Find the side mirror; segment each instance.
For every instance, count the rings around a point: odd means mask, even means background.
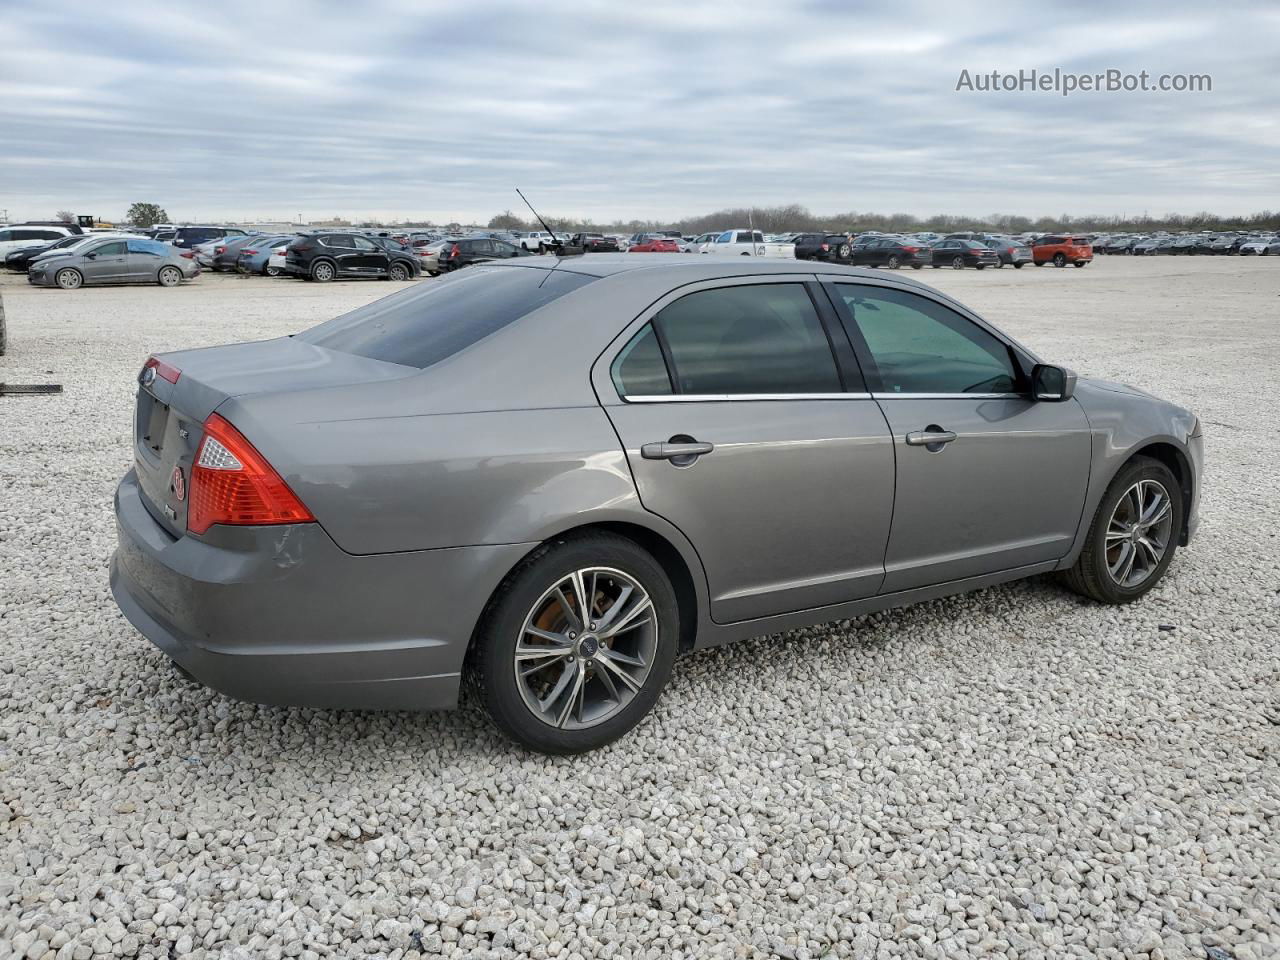
[[[97,258],[97,252],[91,252],[86,254],[84,258],[92,260]]]
[[[1073,397],[1077,379],[1075,372],[1065,367],[1047,364],[1036,364],[1031,375],[1033,399],[1042,402],[1065,402]]]

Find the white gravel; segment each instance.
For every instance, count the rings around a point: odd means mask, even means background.
[[[0,401],[0,957],[696,957],[1260,958],[1280,955],[1280,448],[1274,440],[1280,383],[1280,259],[1110,258],[1082,270],[927,271],[913,275],[946,288],[1045,355],[1090,374],[1123,379],[1197,409],[1205,425],[1209,469],[1200,537],[1151,596],[1126,609],[1090,605],[1042,579],[684,658],[655,713],[635,734],[594,755],[559,761],[520,753],[494,735],[474,708],[443,715],[381,715],[256,708],[187,684],[115,610],[105,568],[114,545],[111,490],[128,465],[134,375],[149,351],[287,333],[390,291],[387,283],[320,285],[207,276],[184,288],[34,290],[4,279],[12,355],[0,358],[0,381],[62,381],[64,396]]]

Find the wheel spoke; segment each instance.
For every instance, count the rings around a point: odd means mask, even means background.
[[[576,703],[578,707],[578,719],[581,720],[581,703],[585,678],[585,670],[580,663],[576,668],[572,670],[573,676],[572,687],[558,716],[555,724],[559,727],[563,727],[572,713]]]
[[[1148,528],[1155,526],[1163,522],[1171,513],[1171,502],[1168,497],[1160,497],[1156,508],[1148,511],[1148,515],[1144,520],[1143,525]]]
[[[597,657],[597,662],[602,664],[619,678],[633,691],[638,691],[640,686],[623,667],[622,662],[634,666],[643,666],[642,662],[629,657],[625,661],[613,651],[603,647]]]
[[[622,611],[629,599],[635,591],[629,584],[621,589],[618,596],[604,612],[597,624],[597,631],[602,635]]]
[[[556,683],[546,697],[538,701],[540,707],[544,713],[548,713],[556,702],[562,697],[565,692],[573,683],[579,671],[578,668],[565,662],[561,674]]]
[[[1158,547],[1153,541],[1146,537],[1140,537],[1137,542],[1146,554],[1149,561],[1149,565],[1150,569],[1154,569],[1159,563],[1163,554],[1163,548]]]
[[[575,630],[580,632],[584,629],[584,625],[572,606],[569,602],[562,588],[558,585],[555,589],[555,595],[571,626]]]
[[[573,587],[577,598],[579,616],[583,630],[588,629],[594,615],[592,611],[594,591],[594,584],[595,574],[591,571],[576,570],[572,576]],[[592,587],[591,592],[587,591],[585,574],[591,574],[592,580]]]
[[[650,598],[642,593],[628,611],[613,619],[606,630],[601,630],[599,634],[602,639],[612,638],[623,632],[640,626],[648,620],[647,614],[643,620],[636,619],[642,614],[646,614],[652,605]]]
[[[610,698],[616,702],[621,702],[621,697],[613,678],[610,670],[606,668],[602,668],[594,671],[594,677],[600,681],[602,685],[606,688]]]

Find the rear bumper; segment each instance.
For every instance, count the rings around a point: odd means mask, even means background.
[[[214,527],[207,536],[174,538],[155,521],[144,504],[133,470],[119,484],[115,499],[118,545],[110,566],[110,587],[119,608],[138,631],[205,685],[230,696],[266,704],[358,709],[411,710],[447,709],[455,705],[464,655],[475,625],[492,590],[533,545],[481,546],[356,557],[340,550],[317,523],[268,527]]]

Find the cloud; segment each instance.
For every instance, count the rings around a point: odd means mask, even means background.
[[[1029,3],[977,18],[971,9],[902,4],[880,9],[775,0],[732,4],[578,2],[570,8],[514,2],[439,6],[408,2],[255,4],[235,0],[201,8],[143,1],[89,8],[56,1],[12,6],[0,20],[0,205],[16,216],[46,217],[59,208],[116,217],[138,198],[161,202],[175,218],[242,219],[330,215],[478,220],[519,204],[512,187],[521,185],[545,212],[601,219],[680,216],[732,205],[800,202],[815,210],[1030,214],[1192,211],[1247,212],[1273,205],[1280,183],[1274,61],[1280,18],[1267,12],[1158,4],[1079,8],[1064,18]],[[957,93],[959,72],[1044,70],[1207,73],[1214,79],[1210,93]]]

